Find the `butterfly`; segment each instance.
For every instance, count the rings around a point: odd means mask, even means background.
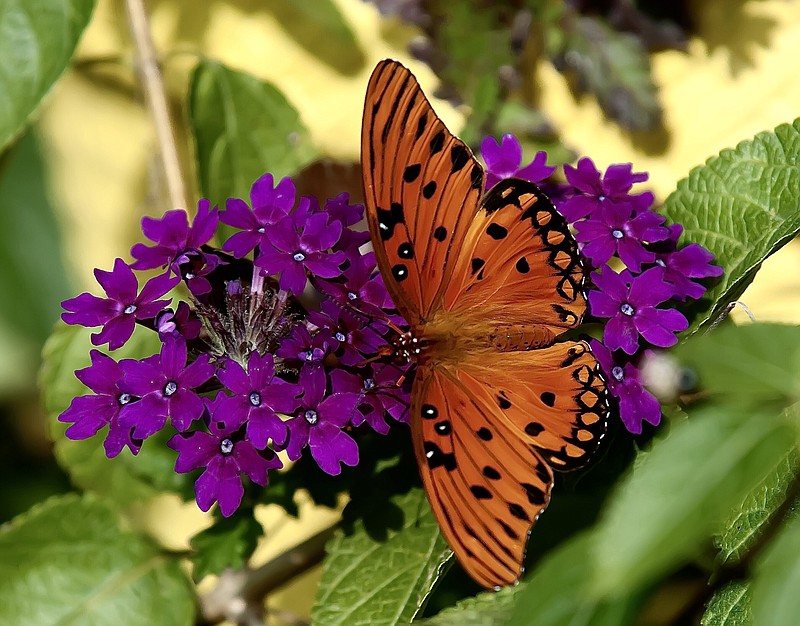
[[[464,569],[476,581],[489,589],[514,583],[521,577],[528,534],[550,499],[554,471],[569,471],[586,464],[606,431],[608,407],[605,385],[597,361],[585,341],[557,340],[561,334],[579,325],[586,310],[584,270],[576,243],[566,223],[545,194],[533,183],[508,178],[484,194],[484,170],[466,144],[446,129],[409,70],[395,60],[384,60],[374,69],[366,93],[362,131],[362,168],[367,216],[378,267],[396,307],[411,328],[395,341],[396,354],[416,363],[410,406],[413,444],[424,487],[440,528]]]

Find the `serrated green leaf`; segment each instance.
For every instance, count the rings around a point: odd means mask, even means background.
[[[341,73],[351,75],[357,73],[365,64],[365,56],[352,30],[335,3],[330,0],[307,0],[303,2],[286,2],[282,0],[267,0],[263,6],[271,12],[285,30],[290,35],[309,52]]]
[[[716,262],[726,270],[724,276],[708,290],[704,298],[687,311],[693,316],[687,334],[693,333],[716,319],[726,306],[740,295],[752,280],[763,261],[797,235],[800,230],[800,174],[800,119],[791,124],[781,125],[772,132],[759,133],[754,139],[742,142],[734,150],[725,150],[690,172],[688,177],[678,183],[677,189],[666,199],[663,212],[670,222],[683,224],[684,230],[683,241],[698,243],[716,255]]]
[[[800,612],[800,558],[800,519],[796,519],[783,528],[756,562],[753,572],[751,590],[753,623],[759,626],[784,626],[797,623]]]
[[[547,556],[533,574],[525,583],[524,588],[516,595],[516,605],[507,626],[527,626],[531,624],[531,616],[536,615],[536,626],[604,626],[610,624],[622,626],[633,621],[638,604],[637,600],[622,593],[615,599],[598,599],[588,592],[592,579],[592,567],[587,567],[586,556],[591,550],[595,540],[589,532],[576,537]]]
[[[749,626],[753,623],[750,608],[750,595],[748,582],[740,581],[731,581],[714,593],[701,620],[701,626]]]
[[[191,586],[178,561],[163,554],[158,547],[139,535],[122,530],[118,516],[108,503],[89,496],[70,495],[52,499],[20,516],[0,530],[0,624],[80,624],[84,626],[105,626],[109,624],[183,626],[194,623],[195,601]]]
[[[357,522],[349,536],[340,530],[327,546],[327,554],[323,562],[323,573],[312,614],[315,626],[390,626],[409,623],[418,614],[450,555],[450,551],[440,532],[425,495],[421,489],[413,489],[406,494],[392,498],[392,503],[400,507],[404,516],[402,529],[390,532],[386,541],[377,541],[367,533],[362,522]]]
[[[717,395],[720,401],[734,405],[742,403],[759,404],[770,401],[781,400],[790,403],[800,399],[800,327],[790,325],[758,323],[739,326],[720,327],[705,335],[695,337],[679,346],[675,353],[677,358],[696,372],[699,384],[705,392]]]
[[[566,35],[558,64],[572,79],[573,86],[579,93],[587,91],[595,95],[601,107],[608,117],[617,121],[624,127],[631,130],[652,130],[660,124],[661,112],[656,89],[652,79],[648,53],[638,38],[632,34],[615,31],[599,17],[575,15],[561,23]]]
[[[66,68],[80,37],[90,18],[94,5],[94,0],[3,0],[0,4],[0,152],[16,137],[40,102]]]
[[[518,594],[528,585],[526,581],[517,586],[503,588],[496,592],[485,592],[459,602],[454,606],[444,610],[432,617],[414,622],[415,625],[424,626],[505,626],[511,617]]]
[[[75,441],[66,438],[64,433],[68,425],[57,421],[58,415],[66,409],[74,397],[90,393],[74,375],[74,371],[90,364],[89,352],[92,347],[89,338],[92,330],[81,327],[59,324],[45,345],[39,381],[45,410],[49,419],[51,435],[55,443],[55,454],[59,463],[69,474],[73,482],[82,488],[99,493],[121,504],[146,499],[163,490],[185,491],[189,475],[179,475],[174,472],[175,455],[158,436],[146,441],[139,453],[135,458],[126,450],[113,459],[106,458],[102,443],[106,430],[87,440]],[[159,352],[157,333],[138,327],[131,340],[122,348],[112,353],[116,360],[123,358],[141,358]]]
[[[703,542],[708,540],[731,509],[768,475],[778,460],[797,444],[796,431],[785,416],[741,411],[726,407],[709,406],[690,415],[690,420],[675,425],[667,437],[652,448],[646,457],[622,483],[598,524],[592,559],[594,564],[593,590],[602,596],[629,592],[646,585],[690,557]]]
[[[213,525],[194,536],[191,540],[191,546],[194,551],[192,558],[195,567],[194,572],[194,579],[199,580],[210,574],[217,574],[227,568],[238,569],[242,568],[248,561],[255,549],[259,538],[263,532],[262,526],[252,515],[252,511],[248,511],[244,514],[237,514],[228,518],[216,519]]]
[[[265,173],[272,173],[276,180],[295,173],[319,156],[307,131],[295,109],[276,87],[253,76],[210,61],[202,61],[193,72],[190,88],[190,121],[196,144],[201,192],[214,203],[223,203],[229,197],[247,197],[252,183]]]
[[[738,504],[715,538],[715,543],[720,551],[720,557],[723,562],[736,561],[742,558],[760,536],[763,526],[783,503],[790,485],[800,471],[800,454],[796,449],[792,449],[783,456],[765,479]]]

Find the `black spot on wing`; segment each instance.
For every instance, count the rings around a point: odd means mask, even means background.
[[[403,264],[395,264],[391,269],[392,275],[397,282],[401,282],[408,277],[408,271],[407,267]]]
[[[492,480],[498,480],[502,477],[498,470],[490,466],[485,466],[482,471],[483,475]]]
[[[452,147],[450,154],[451,162],[451,174],[461,170],[466,165],[469,160],[469,154],[466,148],[462,145],[457,144]]]
[[[423,113],[423,114],[418,121],[416,130],[415,135],[415,139],[419,139],[423,133],[427,125],[427,113]]]
[[[450,421],[444,420],[443,421],[436,423],[434,427],[437,433],[441,435],[446,435],[450,434],[452,430]]]
[[[480,500],[491,499],[492,495],[490,491],[485,487],[481,485],[470,485],[470,490],[475,497]]]
[[[433,470],[440,467],[444,467],[448,471],[452,471],[458,468],[454,453],[444,453],[435,443],[425,441],[423,445],[424,452],[426,457],[429,468]]]
[[[421,408],[421,417],[424,419],[436,419],[438,416],[438,411],[434,405],[428,404],[423,404]]]
[[[397,252],[399,257],[405,259],[412,259],[414,255],[413,248],[409,242],[405,242],[399,246]]]
[[[471,264],[472,272],[473,274],[477,272],[484,266],[485,262],[483,259],[478,258],[474,258],[471,260]]]
[[[508,230],[504,227],[497,223],[493,223],[488,226],[486,232],[491,238],[495,240],[501,240],[505,238],[508,234]]]
[[[531,436],[536,436],[540,434],[544,431],[544,426],[538,422],[532,421],[525,426],[525,433]]]
[[[543,491],[537,487],[533,485],[526,483],[522,483],[522,487],[525,489],[528,499],[530,503],[536,506],[540,506],[544,505],[545,501],[545,495]],[[549,483],[549,476],[548,481]]]
[[[443,226],[439,226],[434,230],[433,237],[438,241],[444,241],[447,235],[447,229]]]
[[[404,169],[403,178],[406,183],[410,183],[415,181],[418,177],[421,171],[421,166],[420,162],[415,164],[409,165]]]
[[[519,519],[526,521],[530,521],[528,514],[522,506],[516,503],[510,503],[508,506],[510,513]]]
[[[430,181],[423,187],[422,192],[424,198],[428,199],[432,198],[436,191],[437,187],[437,183],[434,181]]]
[[[379,229],[382,240],[388,240],[394,235],[394,231],[397,225],[405,223],[403,206],[399,203],[393,202],[390,209],[377,208]]]
[[[430,147],[431,155],[436,154],[442,150],[445,142],[445,134],[443,130],[440,130],[431,140],[429,145]]]
[[[544,404],[550,407],[554,407],[556,397],[554,393],[550,392],[543,392],[540,396],[540,398]]]
[[[516,263],[515,267],[518,272],[522,274],[526,274],[530,272],[530,265],[525,257],[521,257]]]
[[[477,432],[478,437],[485,441],[489,441],[493,439],[493,434],[489,429],[485,427],[481,427]]]

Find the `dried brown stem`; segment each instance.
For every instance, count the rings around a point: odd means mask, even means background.
[[[125,0],[141,83],[155,126],[171,207],[187,209],[190,205],[187,195],[179,159],[176,140],[170,118],[164,83],[150,31],[148,17],[143,0]]]

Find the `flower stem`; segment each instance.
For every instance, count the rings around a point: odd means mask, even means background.
[[[216,587],[201,597],[201,605],[205,624],[217,624],[226,619],[238,624],[250,624],[255,616],[261,616],[263,612],[264,599],[269,593],[320,562],[324,556],[326,543],[333,535],[336,525],[322,530],[303,542],[255,570],[224,571]]]
[[[148,17],[143,0],[125,0],[131,34],[133,39],[136,59],[142,86],[155,126],[171,207],[188,209],[189,205],[178,155],[177,144],[170,118],[164,83],[150,31]]]

